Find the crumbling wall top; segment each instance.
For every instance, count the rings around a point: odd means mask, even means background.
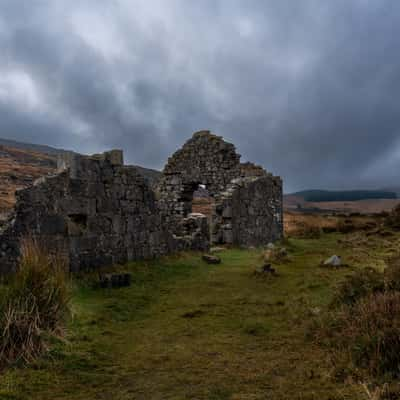
[[[123,150],[115,149],[110,151],[99,154],[95,154],[90,156],[80,154],[72,152],[65,152],[58,155],[57,162],[57,168],[58,172],[69,169],[71,179],[76,179],[84,175],[87,170],[88,163],[93,162],[100,162],[100,164],[108,164],[112,166],[124,166],[123,155]]]
[[[160,187],[166,184],[171,184],[176,185],[178,179],[180,184],[187,185],[199,183],[206,185],[211,194],[219,193],[233,178],[240,176],[240,155],[236,153],[236,150],[234,145],[223,140],[223,138],[210,133],[209,131],[200,131],[193,134],[192,138],[187,141],[181,149],[177,150],[169,160],[163,171],[164,176],[161,180]]]

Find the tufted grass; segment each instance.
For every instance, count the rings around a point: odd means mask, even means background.
[[[65,264],[60,257],[49,255],[39,243],[31,238],[25,238],[22,243],[22,258],[17,272],[0,295],[0,370],[14,363],[22,363],[32,361],[38,357],[47,349],[49,338],[61,338],[69,313],[69,284]]]
[[[398,236],[391,238],[392,242],[375,241],[364,246],[347,246],[340,242],[345,236],[338,234],[325,234],[317,239],[290,239],[287,245],[291,259],[277,267],[277,277],[259,278],[252,273],[262,261],[262,251],[232,249],[219,253],[223,262],[217,266],[209,266],[202,262],[199,254],[188,254],[147,262],[132,263],[124,268],[133,272],[132,287],[120,289],[94,289],[88,278],[75,280],[72,303],[73,317],[68,328],[67,341],[54,343],[50,352],[27,368],[10,369],[0,376],[0,399],[77,400],[105,399],[122,400],[158,400],[175,399],[217,400],[352,399],[365,399],[365,392],[359,384],[337,380],[332,374],[331,366],[325,349],[314,344],[308,337],[309,321],[332,301],[336,285],[355,269],[383,259],[397,246]],[[328,270],[318,267],[320,261],[336,252],[351,261],[349,269]]]

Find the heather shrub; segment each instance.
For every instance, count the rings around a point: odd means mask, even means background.
[[[357,228],[352,220],[348,219],[344,219],[346,220],[339,220],[337,223],[337,228],[336,226],[337,231],[344,234],[353,232],[357,230]]]
[[[393,290],[400,291],[400,257],[398,256],[391,258],[388,262],[388,266],[385,271],[385,282],[388,290]]]
[[[355,303],[360,299],[370,294],[384,291],[385,287],[384,278],[383,274],[372,268],[364,268],[347,277],[347,279],[339,285],[334,296],[333,305],[338,306],[343,305],[351,305]]]
[[[400,377],[400,292],[383,292],[371,294],[361,299],[351,306],[345,306],[338,312],[331,314],[329,322],[323,326],[320,337],[327,339],[335,350],[337,359],[347,359],[347,365],[352,366],[352,370],[361,370],[367,373],[370,377],[375,378],[384,376],[394,378]]]
[[[320,227],[316,225],[310,224],[306,222],[301,223],[303,224],[299,224],[296,234],[297,237],[309,239],[317,239],[321,237],[322,231],[321,227]]]
[[[322,228],[322,232],[325,233],[332,233],[337,232],[337,226],[325,226],[323,227]]]
[[[393,229],[398,230],[400,229],[400,205],[398,205],[389,213],[385,219],[385,225]]]
[[[400,273],[400,258],[391,259],[385,275],[371,268],[365,268],[356,272],[350,276],[338,287],[332,304],[333,308],[318,320],[317,329],[314,330],[317,341],[330,347],[335,369],[337,375],[350,374],[355,375],[363,380],[380,382],[384,379],[398,379],[400,375],[400,289],[399,281]],[[379,399],[390,398],[381,393]],[[389,393],[385,388],[385,395]]]
[[[0,367],[12,362],[20,360],[27,362],[32,361],[47,348],[47,337],[52,336],[58,336],[62,335],[66,320],[69,314],[69,300],[70,300],[68,279],[64,262],[58,257],[50,254],[33,239],[25,239],[22,244],[22,255],[18,271],[9,283],[0,301]]]

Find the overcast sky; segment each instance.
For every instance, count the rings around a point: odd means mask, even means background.
[[[400,185],[400,1],[369,0],[39,0],[0,0],[0,137],[55,146],[90,153],[116,148],[124,149],[127,162],[161,169],[168,156],[197,130],[208,129],[235,143],[243,161],[252,160],[284,178],[286,191],[308,188],[367,188]]]

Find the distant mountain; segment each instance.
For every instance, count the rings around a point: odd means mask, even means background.
[[[37,144],[19,142],[13,140],[0,138],[0,145],[16,149],[31,151],[51,155],[56,155],[58,154],[67,152],[66,150],[55,148],[49,146]]]
[[[400,200],[395,191],[383,190],[352,190],[340,191],[318,190],[306,190],[298,192],[284,195],[284,210],[289,211],[312,213],[330,213],[334,212],[349,213],[378,213],[391,210],[400,203]]]
[[[399,199],[400,197],[400,186],[394,186],[392,187],[388,187],[380,189],[383,191],[395,192],[397,195]]]
[[[300,198],[307,202],[332,202],[355,201],[365,200],[380,199],[397,199],[398,197],[396,191],[372,190],[347,190],[341,191],[319,190],[307,190],[298,192],[288,195]]]

